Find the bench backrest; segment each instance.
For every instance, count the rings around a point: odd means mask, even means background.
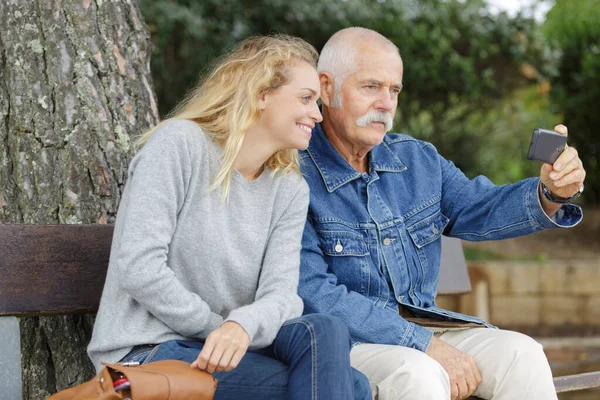
[[[104,283],[109,259],[113,228],[109,225],[0,225],[0,315],[43,315],[93,312],[97,310]],[[469,292],[471,288],[460,241],[444,237],[439,288],[439,294],[455,294]]]
[[[113,227],[108,225],[0,225],[0,315],[39,315],[83,313],[97,310],[107,270],[113,231]]]

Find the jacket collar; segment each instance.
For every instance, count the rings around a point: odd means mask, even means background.
[[[357,171],[352,167],[348,163],[337,151],[331,144],[327,138],[321,124],[319,122],[312,131],[312,135],[307,152],[315,164],[327,188],[330,193],[349,182],[361,177],[362,174]],[[374,147],[369,153],[369,171],[403,172],[407,168],[389,146],[390,140],[386,134],[382,143]]]

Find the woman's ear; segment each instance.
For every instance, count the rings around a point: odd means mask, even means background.
[[[323,72],[319,74],[321,93],[321,100],[324,106],[329,107],[333,99],[334,93],[334,82],[332,77],[326,72]]]
[[[262,90],[259,95],[259,107],[261,111],[265,109],[267,107],[269,95],[267,91],[266,90]]]

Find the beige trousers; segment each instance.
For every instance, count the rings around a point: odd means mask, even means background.
[[[435,335],[440,339],[461,351],[473,357],[482,375],[482,381],[473,395],[483,399],[496,400],[556,400],[557,396],[554,388],[551,371],[541,345],[526,335],[511,331],[483,328],[471,328],[464,330],[447,332]],[[374,399],[383,400],[446,400],[450,398],[450,387],[448,375],[439,363],[421,351],[395,345],[358,344],[351,351],[351,365],[365,374],[370,381]]]

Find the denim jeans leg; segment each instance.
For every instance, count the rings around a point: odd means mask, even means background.
[[[289,369],[289,399],[357,399],[364,400],[371,399],[371,392],[368,380],[363,374],[352,369],[350,365],[350,339],[347,327],[340,319],[324,314],[310,314],[286,322],[280,330],[273,345],[274,356],[288,365]]]
[[[142,346],[137,346],[132,349],[127,355],[120,360],[120,362],[137,362],[143,365],[146,361],[144,360],[151,358],[154,353],[158,350],[158,346],[150,345],[140,345]]]
[[[242,359],[238,367],[230,372],[222,372],[212,374],[218,381],[215,400],[238,400],[242,399],[261,400],[283,400],[288,399],[288,367],[282,362],[267,356],[251,352],[247,352]],[[175,340],[166,342],[160,344],[155,354],[144,362],[150,362],[168,359],[175,360],[180,360],[190,363],[196,360],[205,343],[198,341],[183,341]]]

